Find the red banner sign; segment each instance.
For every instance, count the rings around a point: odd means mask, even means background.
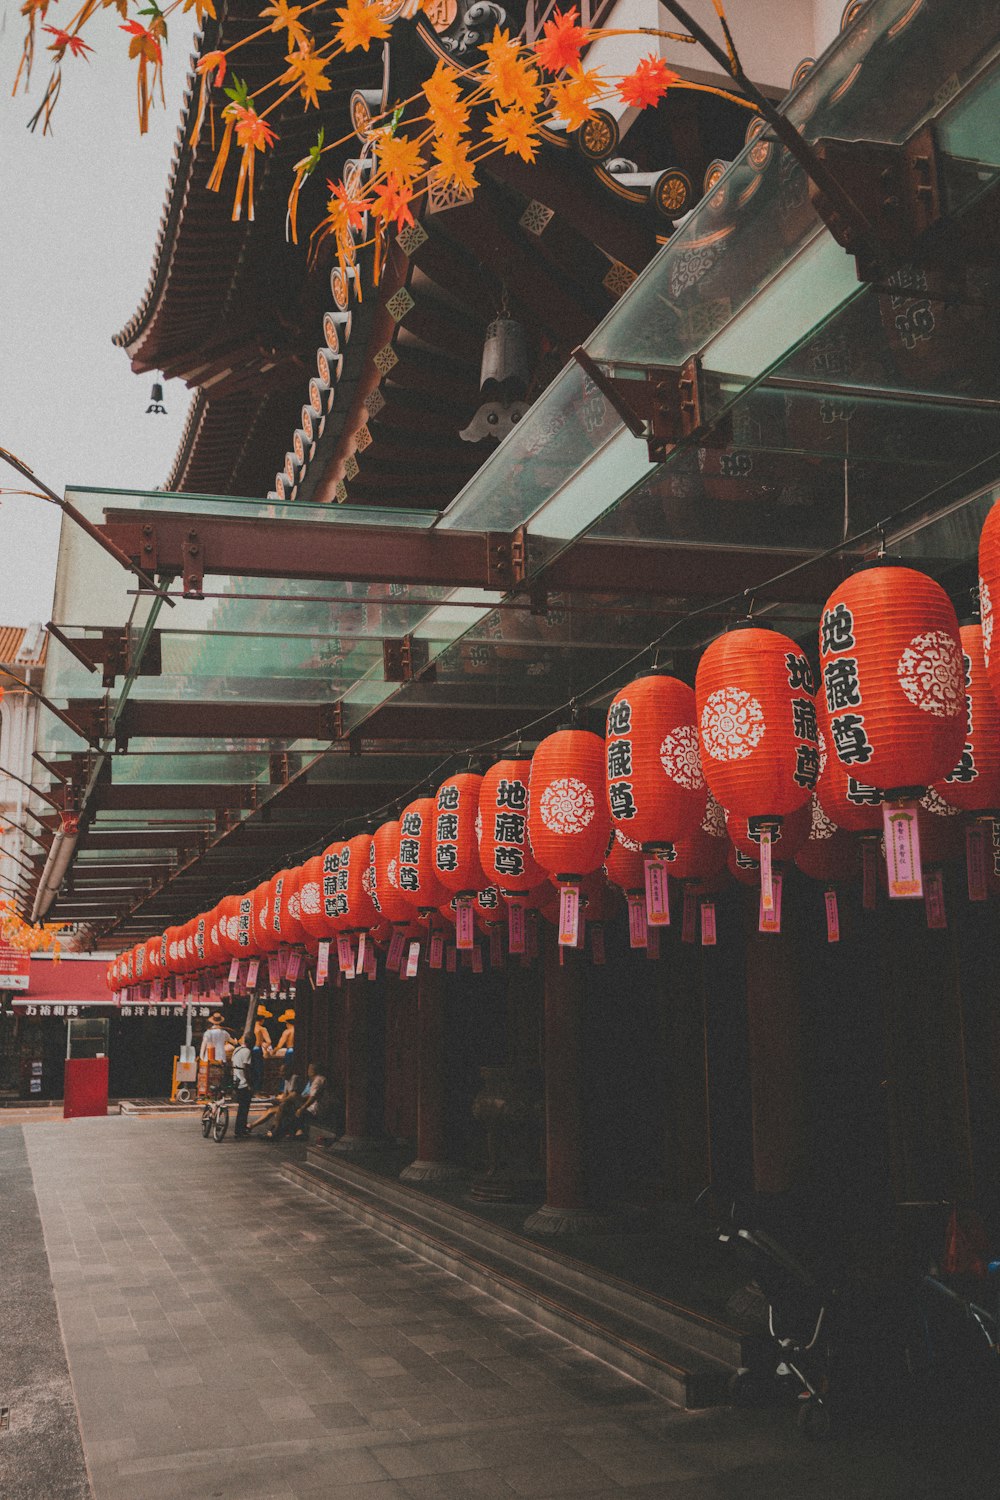
[[[0,945],[0,990],[12,990],[25,991],[29,990],[30,966],[30,956],[16,949]]]

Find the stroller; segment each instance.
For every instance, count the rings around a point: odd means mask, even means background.
[[[812,1438],[826,1437],[835,1425],[878,1417],[907,1421],[950,1406],[965,1415],[985,1401],[995,1403],[1000,1390],[997,1320],[984,1308],[954,1291],[936,1276],[905,1268],[867,1277],[849,1266],[849,1258],[817,1235],[791,1205],[730,1196],[716,1215],[718,1240],[731,1247],[767,1302],[767,1332],[749,1366],[735,1372],[729,1394],[737,1404],[755,1404],[785,1397],[797,1403],[799,1429]]]

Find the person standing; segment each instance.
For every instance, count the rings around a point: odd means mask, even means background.
[[[251,1075],[252,1054],[248,1036],[244,1035],[238,1043],[232,1054],[233,1081],[237,1105],[234,1136],[237,1141],[248,1137],[248,1116],[253,1094]]]
[[[203,1034],[199,1053],[201,1061],[218,1062],[225,1062],[227,1044],[231,1042],[230,1034],[224,1029],[222,1013],[214,1012],[209,1018],[210,1024]]]

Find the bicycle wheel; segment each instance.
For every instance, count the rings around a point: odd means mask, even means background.
[[[212,1114],[210,1105],[204,1106],[201,1118],[201,1125],[203,1137],[208,1138],[211,1133],[212,1127]]]
[[[218,1110],[213,1127],[213,1134],[216,1142],[221,1142],[227,1133],[229,1121],[229,1110],[227,1105],[221,1105]]]

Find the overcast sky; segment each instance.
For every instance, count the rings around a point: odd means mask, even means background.
[[[67,60],[52,134],[30,133],[25,126],[41,95],[48,70],[44,50],[37,51],[30,95],[9,97],[19,57],[23,22],[14,2],[0,7],[0,445],[16,453],[59,494],[70,484],[151,490],[165,480],[178,443],[191,393],[178,381],[165,386],[167,416],[145,415],[153,377],[132,375],[126,354],[110,343],[140,303],[149,273],[191,47],[190,16],[173,17],[165,57],[166,109],[157,101],[146,137],[138,135],[135,70],[116,10],[101,11],[84,33],[96,50],[88,61]],[[49,620],[60,514],[42,501],[0,496],[0,625]],[[22,484],[15,473],[0,463],[0,487]]]

